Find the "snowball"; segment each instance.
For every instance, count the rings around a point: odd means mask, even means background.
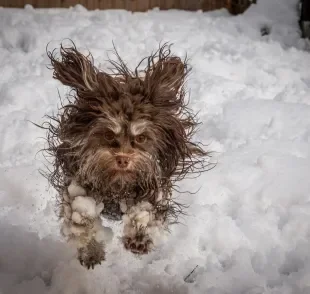
[[[142,211],[151,211],[153,208],[152,204],[148,203],[150,202],[143,201],[134,206],[130,208],[130,211],[129,209],[128,213],[131,217],[138,214]]]
[[[145,211],[143,210],[149,211],[153,209],[153,208],[152,204],[146,201],[142,201],[138,206],[141,211]]]
[[[82,222],[82,216],[77,212],[75,210],[72,214],[72,221],[78,224],[81,224]]]
[[[68,190],[69,196],[73,198],[79,196],[86,196],[86,192],[84,188],[77,184],[78,183],[74,180],[73,179],[70,185],[69,184]]]
[[[135,220],[138,228],[139,227],[141,226],[146,227],[150,219],[150,213],[146,211],[141,211],[140,213],[136,215]]]
[[[85,197],[77,196],[72,203],[72,208],[73,210],[78,212],[83,216],[94,218],[97,216],[96,207],[96,202],[93,198],[89,197]]]
[[[71,224],[70,229],[71,233],[76,236],[80,236],[82,234],[86,232],[87,228],[88,227],[82,226],[77,226],[73,224]]]

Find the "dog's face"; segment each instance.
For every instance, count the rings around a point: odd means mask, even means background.
[[[61,60],[56,59],[53,52],[49,54],[54,72],[54,77],[74,90],[73,100],[66,105],[58,118],[54,118],[58,126],[50,125],[49,152],[55,155],[55,171],[53,175],[56,180],[63,174],[78,176],[83,181],[100,190],[111,188],[121,190],[138,185],[144,190],[156,190],[161,183],[174,176],[181,176],[193,171],[197,162],[203,170],[203,161],[193,157],[208,155],[199,147],[190,141],[193,132],[197,124],[192,114],[186,106],[184,100],[183,82],[188,71],[186,64],[179,57],[170,56],[170,50],[165,44],[158,52],[146,59],[148,64],[141,77],[137,67],[134,72],[130,71],[118,55],[118,63],[111,61],[118,74],[110,75],[95,68],[92,61],[77,51],[75,47],[67,49],[61,48]],[[58,146],[54,145],[56,140],[64,143]]]
[[[79,151],[81,158],[79,165],[79,174],[84,178],[100,186],[103,184],[116,189],[123,189],[137,183],[141,185],[158,180],[161,175],[161,170],[158,162],[161,152],[161,148],[160,144],[162,136],[160,130],[155,124],[152,118],[151,113],[147,113],[147,108],[152,105],[145,105],[141,103],[142,96],[134,98],[129,93],[121,98],[118,102],[114,102],[110,107],[106,106],[101,108],[101,112],[91,125],[80,129],[82,133],[75,136],[78,138],[85,137],[84,144],[80,144]],[[131,101],[141,101],[137,106]]]

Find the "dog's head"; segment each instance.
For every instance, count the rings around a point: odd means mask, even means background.
[[[117,189],[126,189],[137,184],[144,189],[152,189],[175,176],[181,176],[193,170],[199,162],[200,169],[204,167],[203,162],[196,158],[207,155],[198,145],[191,142],[191,138],[197,124],[194,117],[186,106],[184,100],[185,93],[183,87],[184,79],[189,71],[186,62],[175,56],[171,56],[169,47],[165,44],[156,53],[145,59],[147,66],[141,71],[130,71],[119,56],[117,62],[110,61],[117,71],[112,75],[98,70],[94,65],[91,57],[82,55],[75,47],[65,48],[61,47],[59,60],[53,53],[48,53],[54,72],[54,78],[73,89],[74,93],[63,108],[61,113],[54,119],[56,125],[50,125],[49,129],[53,135],[49,138],[50,150],[55,156],[56,174],[75,175],[85,182],[100,190],[110,187]]]

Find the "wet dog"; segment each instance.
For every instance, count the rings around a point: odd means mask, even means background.
[[[153,54],[143,59],[133,71],[128,68],[115,50],[117,61],[109,60],[114,69],[113,73],[107,73],[96,68],[91,55],[86,56],[79,52],[74,44],[66,49],[61,44],[59,57],[55,51],[47,51],[54,77],[72,90],[56,116],[49,116],[49,120],[41,126],[47,130],[48,147],[44,151],[53,158],[52,169],[44,175],[58,192],[63,235],[76,245],[80,263],[89,268],[101,263],[105,258],[105,235],[107,231],[101,226],[101,216],[123,221],[124,226],[122,240],[124,247],[135,254],[146,254],[150,252],[182,211],[182,207],[172,198],[172,191],[177,181],[181,180],[188,174],[209,170],[209,152],[204,151],[200,143],[194,142],[192,138],[198,124],[194,115],[185,102],[184,82],[190,70],[187,61],[171,54],[170,46],[164,44]],[[146,67],[141,68],[144,62]]]

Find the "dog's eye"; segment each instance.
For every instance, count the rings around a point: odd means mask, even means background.
[[[142,134],[137,136],[136,135],[135,139],[137,143],[141,144],[146,142],[147,138],[145,135]]]
[[[115,135],[113,131],[109,130],[104,133],[104,138],[108,141],[112,141],[115,137]]]

